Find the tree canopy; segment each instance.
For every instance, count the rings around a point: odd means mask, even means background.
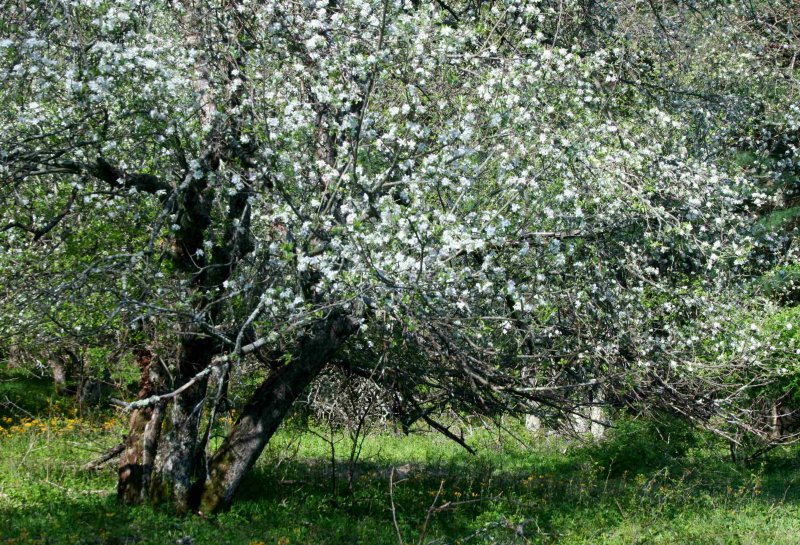
[[[797,9],[788,2],[686,2],[321,0],[43,1],[5,11],[0,24],[0,248],[0,331],[8,346],[54,346],[67,341],[114,349],[103,366],[141,370],[139,400],[126,403],[132,417],[120,474],[120,497],[130,502],[172,500],[181,509],[222,509],[304,388],[332,365],[373,381],[392,396],[403,419],[431,419],[442,409],[553,414],[573,411],[599,391],[607,404],[666,408],[735,436],[714,417],[756,433],[766,428],[761,402],[795,395],[798,182]],[[232,431],[220,445],[208,440],[231,387],[249,392]]]

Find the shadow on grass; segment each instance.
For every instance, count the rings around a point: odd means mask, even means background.
[[[658,543],[748,543],[725,538],[751,531],[755,543],[775,542],[771,537],[782,532],[791,538],[800,498],[800,462],[793,451],[777,452],[756,469],[733,465],[707,445],[690,444],[680,452],[664,450],[666,446],[633,429],[602,443],[578,446],[563,453],[560,448],[532,450],[484,449],[475,457],[464,454],[436,457],[432,460],[375,457],[358,463],[354,490],[347,491],[343,463],[337,465],[338,492],[333,495],[329,459],[305,455],[289,460],[266,456],[246,480],[231,511],[212,517],[176,517],[167,509],[119,506],[113,498],[51,476],[31,475],[37,482],[10,483],[0,474],[0,544],[194,544],[397,544],[398,529],[405,543]],[[391,468],[395,466],[393,496],[388,495]],[[109,472],[104,486],[113,487],[113,472]],[[393,499],[397,524],[395,529],[391,509]]]
[[[47,414],[49,410],[54,404],[59,407],[71,405],[72,401],[56,394],[53,385],[52,381],[21,372],[14,373],[6,370],[0,374],[0,417],[14,417],[40,415]]]
[[[406,542],[417,542],[430,512],[426,540],[434,537],[442,543],[490,542],[511,543],[548,543],[569,533],[597,537],[597,533],[612,534],[636,521],[641,525],[664,524],[682,517],[701,527],[705,519],[721,519],[717,522],[735,534],[733,510],[751,510],[753,519],[773,517],[776,504],[796,510],[800,494],[800,464],[792,453],[787,453],[774,466],[766,462],[759,468],[744,468],[706,451],[692,452],[691,442],[685,452],[659,455],[637,451],[639,447],[661,448],[665,445],[629,442],[630,451],[620,447],[624,440],[620,436],[605,443],[576,448],[568,454],[540,458],[531,454],[529,470],[498,470],[490,456],[460,457],[442,464],[393,463],[398,469],[394,500],[399,530]],[[239,510],[256,513],[266,505],[291,507],[295,522],[322,530],[326,536],[335,529],[341,539],[318,543],[395,543],[389,495],[389,465],[372,462],[359,463],[356,486],[352,492],[343,491],[344,475],[338,472],[339,494],[332,496],[330,460],[315,458],[285,463],[278,470],[263,465],[248,478],[239,495]],[[707,538],[715,543],[719,529],[710,526]],[[434,499],[441,485],[443,490],[435,504]],[[383,532],[381,541],[372,532]],[[359,522],[347,524],[346,517]]]

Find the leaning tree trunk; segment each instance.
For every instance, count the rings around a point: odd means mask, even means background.
[[[352,316],[336,313],[321,322],[306,336],[301,338],[290,363],[276,372],[261,384],[243,410],[230,433],[210,461],[208,475],[198,487],[200,494],[199,511],[205,513],[218,511],[229,506],[235,492],[244,477],[250,470],[300,394],[321,371],[348,337],[358,330],[358,321]]]

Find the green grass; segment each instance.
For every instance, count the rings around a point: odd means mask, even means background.
[[[0,436],[0,544],[169,544],[179,542],[201,544],[397,544],[389,491],[389,474],[396,467],[393,497],[399,530],[405,543],[470,544],[482,543],[589,544],[795,544],[800,542],[800,464],[794,451],[777,452],[754,468],[730,463],[719,444],[674,424],[658,431],[653,424],[622,424],[614,436],[599,444],[571,444],[561,439],[527,435],[515,428],[526,445],[506,433],[480,429],[468,437],[480,454],[474,457],[440,436],[418,430],[407,437],[385,432],[366,438],[352,493],[346,486],[347,440],[337,437],[337,492],[333,494],[329,445],[316,435],[286,429],[279,433],[244,484],[231,511],[214,517],[176,517],[166,509],[118,506],[114,497],[115,468],[89,472],[80,469],[83,463],[120,439],[123,418],[100,413],[80,420],[45,408],[38,419],[16,415]],[[420,535],[430,512],[426,534]],[[440,485],[442,492],[431,510]]]
[[[12,370],[0,368],[0,418],[22,415],[39,415],[52,411],[62,413],[73,408],[72,400],[57,395],[52,382],[28,372],[18,369]]]

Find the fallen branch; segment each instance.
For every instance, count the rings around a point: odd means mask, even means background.
[[[99,469],[107,463],[120,455],[124,451],[125,447],[124,443],[121,443],[109,449],[96,459],[89,462],[82,467],[83,470],[88,471]]]
[[[447,428],[441,424],[435,421],[427,415],[423,415],[423,420],[429,425],[450,439],[458,444],[472,455],[476,454],[475,449],[469,446],[461,437],[457,436]]]
[[[389,477],[389,491],[391,512],[392,516],[392,520],[398,542],[398,545],[405,545],[402,536],[398,523],[397,519],[396,508],[394,500],[394,488],[395,484],[394,479],[395,469],[393,466]]]

